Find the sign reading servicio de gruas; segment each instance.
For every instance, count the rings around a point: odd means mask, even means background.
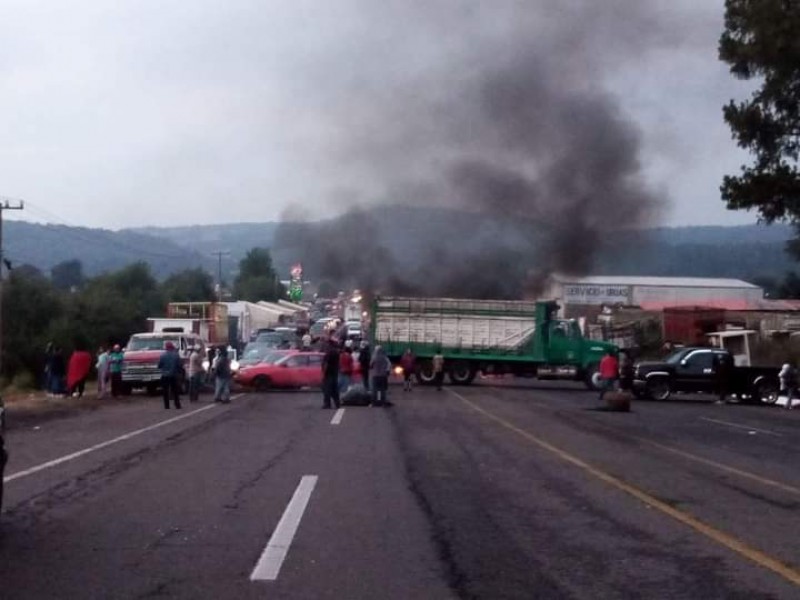
[[[623,285],[604,285],[582,284],[565,284],[563,292],[563,301],[568,304],[585,304],[589,305],[612,304],[620,304],[629,305],[631,301],[631,286]]]

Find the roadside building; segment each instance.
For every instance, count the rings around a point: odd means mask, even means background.
[[[659,312],[669,308],[692,306],[730,310],[748,310],[758,307],[764,300],[763,288],[737,279],[674,277],[606,276],[574,277],[555,274],[542,297],[557,299],[561,304],[566,317],[584,317],[593,319],[602,313],[604,307],[636,307],[644,311]]]

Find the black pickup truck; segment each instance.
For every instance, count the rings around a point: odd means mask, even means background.
[[[656,362],[641,362],[634,366],[633,390],[636,397],[660,400],[666,400],[674,393],[695,394],[719,394],[720,381],[724,381],[724,390],[726,394],[736,396],[741,402],[754,403],[774,403],[779,390],[778,368],[762,367],[742,367],[734,366],[733,358],[727,350],[705,347],[686,347],[675,351],[662,361]]]

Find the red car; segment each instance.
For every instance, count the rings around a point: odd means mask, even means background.
[[[273,388],[286,389],[308,387],[322,387],[322,365],[324,353],[320,352],[286,351],[286,355],[272,363],[261,362],[254,364],[243,364],[233,378],[235,382],[245,387],[251,387],[258,391],[266,391]],[[354,361],[353,383],[361,382],[359,361]]]
[[[242,366],[233,379],[242,386],[251,387],[259,391],[264,391],[274,388],[286,389],[308,387],[321,387],[322,381],[322,365],[324,353],[318,352],[291,352],[274,363],[260,363],[253,365]]]

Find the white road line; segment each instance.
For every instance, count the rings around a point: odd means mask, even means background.
[[[288,552],[312,493],[318,481],[318,475],[304,475],[270,539],[250,576],[250,581],[272,581],[276,580]]]
[[[216,407],[216,404],[211,404],[198,409],[157,423],[128,433],[85,449],[58,458],[25,470],[17,472],[8,476],[3,479],[5,483],[28,476],[41,471],[78,458],[93,452],[132,438],[136,436],[187,418]],[[232,399],[239,398],[242,394],[232,397]]]
[[[337,409],[331,421],[331,425],[339,425],[341,422],[344,415],[345,410],[344,408],[340,408],[338,409]]]
[[[700,419],[705,421],[728,426],[731,427],[749,431],[754,431],[777,437],[782,437],[782,434],[781,434],[768,430],[740,424],[704,417],[700,417]]]

